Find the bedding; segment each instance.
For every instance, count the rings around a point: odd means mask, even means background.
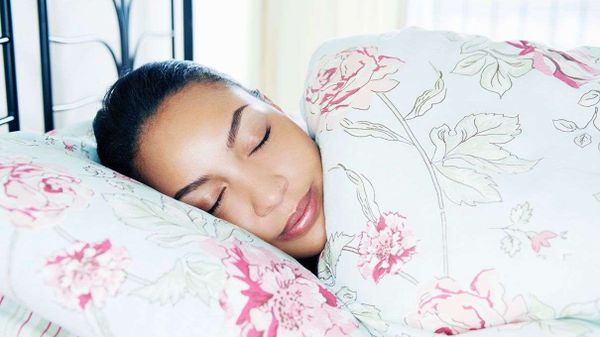
[[[25,337],[39,337],[43,336],[60,337],[76,337],[60,326],[43,318],[37,314],[14,302],[5,296],[0,294],[0,335],[4,337],[10,337],[14,336]]]
[[[460,334],[475,337],[539,337],[600,336],[599,252],[594,243],[600,219],[600,121],[596,120],[600,98],[600,49],[587,47],[564,52],[529,41],[494,42],[481,37],[412,28],[390,33],[330,40],[314,52],[302,104],[309,129],[321,148],[324,168],[328,244],[320,257],[319,280],[290,257],[247,232],[164,195],[98,164],[91,122],[42,135],[19,132],[0,136],[0,331],[1,336],[26,336],[360,336],[418,337]]]
[[[501,336],[600,336],[600,247],[597,240],[600,229],[600,48],[582,47],[564,51],[531,41],[492,41],[484,37],[411,27],[379,35],[354,36],[327,41],[314,53],[308,71],[302,105],[309,129],[321,151],[324,174],[324,204],[328,242],[319,259],[319,277],[375,336],[399,335],[398,327],[410,327],[444,335]]]
[[[49,335],[45,328],[51,320],[54,334],[60,326],[64,336],[98,337],[155,336],[365,336],[365,330],[335,296],[311,273],[289,256],[247,232],[195,208],[167,197],[149,187],[100,165],[89,158],[96,158],[94,144],[88,133],[53,132],[47,135],[18,132],[0,136],[0,277],[0,328],[4,336]]]

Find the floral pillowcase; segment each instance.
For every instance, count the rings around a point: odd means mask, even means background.
[[[87,159],[96,158],[93,137],[73,137],[63,134],[37,135],[18,131],[0,137],[0,244],[0,334],[30,336],[53,332],[58,336],[76,335],[89,337],[120,336],[301,336],[364,336],[364,330],[350,313],[342,308],[342,303],[312,274],[290,257],[250,234],[195,208],[167,197],[144,185]]]
[[[521,334],[533,328],[539,336],[594,336],[600,333],[600,263],[596,260],[600,253],[600,135],[600,48],[578,48],[566,52],[527,40],[495,42],[483,37],[411,28],[384,34],[330,40],[316,51],[309,67],[303,105],[309,129],[321,149],[324,172],[325,213],[328,242],[319,262],[319,278],[335,292],[375,336],[391,334],[394,326],[402,325],[448,335],[492,327],[499,329],[510,323],[519,325],[512,334]]]

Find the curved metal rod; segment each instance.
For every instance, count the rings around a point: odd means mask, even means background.
[[[117,4],[116,0],[112,0],[113,4],[114,7],[117,13],[118,13],[119,7],[120,7],[119,4]]]
[[[15,117],[13,116],[6,116],[8,117],[4,117],[0,119],[0,126],[10,122],[11,121],[15,119]]]
[[[102,98],[97,96],[89,96],[87,97],[86,97],[70,103],[55,105],[52,107],[53,112],[62,112],[68,110],[76,109],[87,105],[101,101]]]
[[[132,64],[135,63],[136,58],[140,47],[144,41],[145,40],[149,38],[159,38],[168,37],[170,38],[174,36],[174,32],[165,33],[155,32],[143,32],[140,36],[130,57],[132,61]]]
[[[96,36],[88,35],[84,36],[69,37],[53,36],[49,36],[49,41],[54,43],[67,45],[70,44],[79,44],[94,43],[98,43],[104,46],[109,52],[115,64],[118,68],[120,64],[112,47],[104,40]]]

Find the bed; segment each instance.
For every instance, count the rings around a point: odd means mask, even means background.
[[[318,276],[305,269],[297,260],[242,229],[165,195],[99,164],[90,121],[54,130],[48,40],[44,1],[39,0],[45,107],[46,133],[20,132],[10,29],[10,1],[3,2],[2,15],[9,115],[3,120],[13,132],[0,136],[0,317],[1,336],[253,336],[393,336],[412,337],[462,334],[481,337],[526,335],[536,337],[600,336],[599,249],[595,243],[600,217],[600,122],[597,118],[600,102],[600,49],[588,46],[563,52],[533,41],[491,41],[485,37],[411,27],[387,33],[334,39],[323,44],[313,53],[301,102],[307,129],[320,147],[323,160],[328,242],[319,259]],[[187,33],[185,58],[191,58],[191,36]],[[117,12],[124,16],[124,2],[114,2]],[[191,17],[184,16],[185,26],[190,27]]]

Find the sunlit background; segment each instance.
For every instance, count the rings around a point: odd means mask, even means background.
[[[249,87],[259,89],[285,109],[294,112],[298,110],[305,74],[311,54],[324,41],[332,38],[356,34],[373,34],[412,26],[484,35],[496,40],[526,39],[545,43],[561,49],[569,49],[581,45],[600,46],[600,1],[596,0],[283,0],[195,0],[193,4],[194,26],[194,60],[228,73]],[[65,104],[83,97],[90,97],[91,104],[57,115],[57,128],[74,122],[93,118],[103,92],[116,78],[116,73],[105,50],[96,46],[77,48],[52,45],[54,102]],[[18,84],[23,130],[42,131],[37,26],[31,15],[36,11],[36,0],[19,0],[13,2]],[[48,0],[51,34],[60,36],[101,35],[116,45],[116,26],[110,0]],[[148,61],[168,58],[170,54],[170,38],[159,36],[169,30],[169,5],[167,0],[133,0],[131,39],[136,40],[144,31],[156,33],[139,44],[140,53],[136,66]],[[175,10],[182,11],[180,3]]]

